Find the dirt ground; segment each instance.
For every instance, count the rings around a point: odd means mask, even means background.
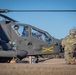
[[[63,59],[51,59],[49,60],[45,60],[47,61],[41,60],[38,64],[34,64],[22,63],[16,63],[12,64],[8,63],[0,63],[0,75],[76,75],[76,65],[66,65],[65,60]]]

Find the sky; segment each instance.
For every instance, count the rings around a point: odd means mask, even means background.
[[[6,13],[4,14],[20,22],[21,23],[29,24],[36,27],[46,31],[52,36],[58,39],[62,39],[63,38],[69,34],[69,30],[75,27],[76,27],[76,12],[9,12],[11,13]],[[76,10],[76,0],[0,0],[0,9],[4,9],[17,10]]]

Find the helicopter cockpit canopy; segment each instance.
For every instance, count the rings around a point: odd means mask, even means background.
[[[28,26],[26,26],[22,24],[16,24],[18,25],[14,25],[12,26],[13,30],[19,34],[19,37],[28,37]]]
[[[13,25],[12,27],[15,32],[19,34],[19,37],[24,37],[24,38],[28,37],[26,38],[31,37],[42,41],[51,43],[53,40],[51,36],[50,36],[48,32],[47,34],[47,32],[37,28],[36,27],[25,24],[15,24],[17,25]]]
[[[32,36],[43,41],[45,41],[51,43],[52,42],[52,38],[47,32],[43,31],[33,28],[32,27],[32,31],[30,32],[32,32]]]

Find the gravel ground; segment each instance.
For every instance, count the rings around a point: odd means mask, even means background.
[[[0,75],[76,75],[76,65],[66,65],[64,59],[49,59],[51,60],[47,60],[43,62],[39,62],[38,64],[34,64],[22,63],[8,64],[10,63],[0,63]]]

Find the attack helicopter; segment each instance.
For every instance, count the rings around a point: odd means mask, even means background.
[[[19,60],[21,60],[27,56],[33,56],[37,57],[38,60],[38,56],[49,55],[53,55],[57,54],[59,55],[62,51],[63,53],[61,45],[61,40],[57,39],[53,37],[46,31],[45,31],[33,26],[32,25],[19,23],[19,22],[1,13],[14,12],[76,12],[76,10],[12,10],[4,9],[0,9],[0,17],[2,17],[6,20],[1,20],[0,23],[0,33],[1,31],[0,36],[0,61],[5,61],[3,62],[11,61],[13,57],[14,57]]]

